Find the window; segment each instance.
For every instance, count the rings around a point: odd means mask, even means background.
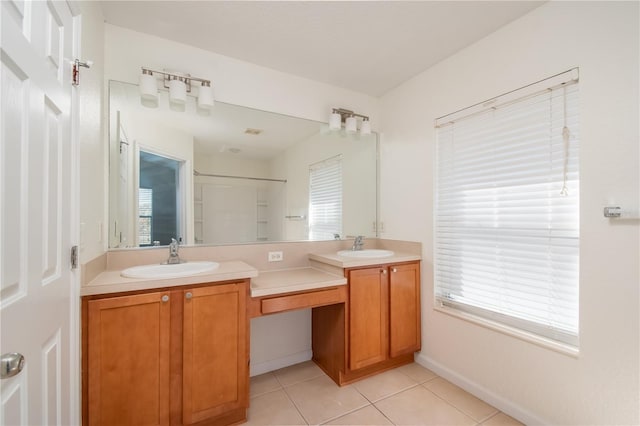
[[[435,296],[440,305],[577,347],[578,342],[579,200],[578,156],[579,152],[577,70],[563,74],[437,121],[437,172],[435,238]]]
[[[333,239],[335,234],[342,234],[342,156],[337,156],[318,163],[312,164],[309,169],[309,238],[312,240],[318,240]]]
[[[153,196],[153,190],[149,188],[139,188],[138,197],[139,195],[138,206],[138,231],[139,245],[152,245],[152,222],[153,202],[152,204]]]

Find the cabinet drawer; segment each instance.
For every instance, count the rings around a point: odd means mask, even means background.
[[[334,288],[323,290],[306,293],[263,299],[261,302],[261,314],[267,314],[299,309],[308,308],[344,302],[344,299],[339,288]]]

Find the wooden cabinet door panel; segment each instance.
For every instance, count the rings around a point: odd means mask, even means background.
[[[368,366],[387,359],[388,326],[388,282],[385,268],[369,268],[349,271],[349,369],[354,370]]]
[[[167,299],[161,299],[169,294],[165,292],[152,293],[88,301],[88,416],[90,425],[169,425],[169,335],[170,305]]]
[[[179,292],[184,299],[183,360],[183,424],[192,424],[222,414],[227,411],[246,406],[248,379],[246,358],[247,352],[246,290],[244,284],[227,284],[223,285],[190,289]]]
[[[389,286],[390,302],[390,356],[393,357],[419,350],[421,346],[420,323],[420,286],[419,263],[394,266],[389,267],[390,282]]]

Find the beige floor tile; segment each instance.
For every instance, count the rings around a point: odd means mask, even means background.
[[[482,423],[482,425],[487,426],[524,426],[524,424],[513,418],[501,412]]]
[[[499,411],[497,409],[472,395],[455,385],[439,377],[423,384],[423,386],[430,390],[478,422],[482,422]]]
[[[276,378],[275,375],[270,372],[258,376],[250,377],[250,397],[253,398],[260,395],[277,390],[282,389],[282,387]]]
[[[357,382],[352,385],[370,401],[374,402],[388,396],[417,385],[417,382],[401,372],[394,370],[390,370]]]
[[[338,417],[370,404],[356,389],[350,386],[338,387],[327,375],[323,375],[314,379],[301,382],[285,388],[285,390],[303,416],[309,424],[318,424]]]
[[[326,423],[326,425],[363,425],[374,426],[393,425],[390,420],[385,417],[382,413],[373,406],[369,405],[339,418]]]
[[[414,380],[419,383],[423,383],[434,378],[438,377],[435,373],[428,369],[423,367],[416,363],[412,363],[397,368],[394,370],[402,372]]]
[[[248,411],[248,420],[246,425],[305,425],[307,424],[287,395],[282,389],[264,394],[250,400],[250,407]]]
[[[282,386],[289,386],[299,382],[315,378],[324,375],[324,372],[312,361],[307,361],[302,363],[296,364],[273,372],[276,377]]]
[[[377,402],[374,405],[388,418],[396,425],[453,425],[457,426],[472,425],[476,425],[475,421],[458,410],[422,386],[417,386]]]

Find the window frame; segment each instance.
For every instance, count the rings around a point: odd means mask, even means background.
[[[439,266],[438,229],[440,174],[439,154],[440,144],[440,127],[483,113],[488,109],[511,105],[527,98],[538,95],[540,91],[556,87],[564,87],[578,83],[578,69],[573,69],[508,93],[442,117],[436,120],[436,144],[434,166],[434,272],[434,309],[519,338],[571,355],[577,355],[579,351],[579,299],[577,299],[575,309],[577,313],[577,327],[575,339],[555,336],[551,333],[541,335],[535,327],[528,327],[526,323],[518,324],[519,320],[515,317],[508,316],[498,312],[493,312],[467,305],[445,300],[439,291],[443,288],[439,285],[438,270]],[[578,256],[577,267],[579,271],[579,198],[578,196],[577,215],[577,250]],[[575,282],[577,294],[579,292],[579,274]],[[505,316],[510,320],[504,321]]]

